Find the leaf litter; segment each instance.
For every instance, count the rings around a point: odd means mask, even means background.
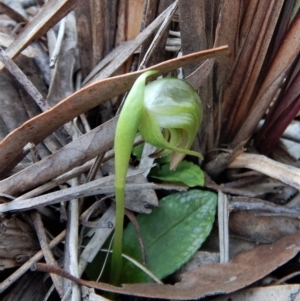
[[[284,237],[273,244],[260,246],[236,256],[228,264],[217,264],[219,263],[208,264],[183,274],[181,281],[173,285],[163,285],[154,283],[140,284],[123,284],[122,287],[115,287],[108,284],[78,279],[66,274],[61,269],[41,264],[36,265],[37,270],[51,272],[63,275],[69,279],[84,285],[105,291],[137,296],[144,297],[167,299],[183,300],[198,299],[207,296],[213,296],[219,294],[229,293],[245,287],[264,277],[297,255],[300,249],[300,234],[298,232],[292,235]]]
[[[299,223],[297,217],[299,203],[299,153],[291,153],[278,142],[286,128],[285,139],[299,145],[297,134],[287,134],[297,120],[299,102],[296,82],[299,76],[299,29],[299,1],[272,1],[268,4],[254,0],[246,1],[203,1],[200,6],[197,0],[162,1],[133,1],[136,6],[105,0],[100,3],[88,4],[83,1],[49,1],[45,5],[29,7],[12,0],[9,7],[4,0],[0,7],[0,42],[7,56],[14,59],[16,64],[52,107],[43,113],[28,93],[1,64],[1,104],[0,127],[1,197],[2,227],[9,229],[10,216],[5,212],[14,211],[14,224],[32,223],[28,210],[35,207],[42,214],[45,230],[54,231],[47,224],[47,218],[54,222],[57,211],[61,220],[78,223],[79,209],[73,205],[79,197],[83,203],[83,197],[114,193],[113,185],[103,183],[115,177],[104,172],[113,156],[112,149],[117,117],[104,122],[105,116],[113,116],[112,112],[106,113],[102,110],[112,110],[143,70],[157,69],[160,75],[179,72],[199,89],[205,109],[204,124],[194,145],[194,149],[204,153],[206,160],[202,165],[207,171],[204,187],[222,191],[229,196],[229,208],[223,214],[229,214],[231,202],[236,212],[229,215],[230,238],[229,249],[242,249],[240,238],[250,243],[268,243],[232,257],[229,263],[204,265],[179,275],[182,279],[173,285],[148,283],[138,284],[125,284],[120,288],[71,277],[75,282],[102,290],[135,296],[180,300],[195,299],[234,292],[271,275],[273,271],[295,257],[299,249]],[[55,247],[67,233],[64,272],[53,265],[37,266],[38,269],[68,277],[67,272],[80,278],[86,264],[84,259],[79,265],[69,235],[74,239],[80,235],[62,223],[50,236],[57,236],[51,241],[39,234],[39,243]],[[144,175],[142,180],[128,185],[128,190],[136,190],[134,198],[143,200],[129,207],[139,212],[151,212],[142,203],[155,204],[154,189],[183,190],[186,186],[148,183]],[[40,251],[22,266],[22,260],[17,261],[12,258],[1,258],[4,268],[21,266],[0,284],[2,293],[44,255]],[[164,51],[169,29],[179,33],[182,56]],[[101,167],[95,175],[95,182],[87,183],[84,176],[94,164],[94,157],[104,155]],[[214,240],[215,230],[201,248],[208,248],[210,253],[219,252],[219,242]],[[62,292],[57,284],[66,280],[53,278],[60,295],[71,293],[77,301],[81,298],[75,287]],[[271,286],[281,281],[276,279],[268,286],[282,292],[287,289],[297,292],[296,286]],[[104,202],[99,199],[100,207],[95,206],[93,214],[100,216],[106,210]],[[35,254],[38,241],[30,236],[31,231],[24,226]],[[132,23],[126,23],[127,14],[143,14]],[[100,250],[97,240],[86,246],[86,250]],[[52,71],[48,66],[53,53],[58,56]],[[15,252],[28,256],[28,250],[15,245]],[[258,149],[270,158],[255,153],[252,147],[253,138]],[[257,125],[266,117],[267,123],[254,135]],[[287,107],[283,105],[289,92],[293,98]],[[268,114],[269,106],[273,101],[277,110]],[[286,269],[281,277],[283,282],[290,279]],[[96,115],[101,116],[104,120],[97,123],[91,118]],[[146,62],[146,69],[138,70],[140,62]],[[139,190],[147,189],[152,193],[142,195]],[[142,18],[145,22],[139,34],[138,29]],[[12,231],[12,242],[18,235],[18,231]],[[103,235],[103,244],[112,230]],[[140,176],[144,169],[131,173]],[[265,203],[270,201],[277,202],[273,207]],[[258,295],[263,289],[252,288]],[[72,178],[81,176],[75,185]],[[143,60],[145,52],[151,56]],[[168,46],[173,41],[169,35]],[[290,276],[298,276],[296,270]],[[69,207],[66,200],[72,200]]]

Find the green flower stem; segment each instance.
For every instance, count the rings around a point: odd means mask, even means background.
[[[115,235],[114,237],[112,259],[112,267],[110,277],[110,283],[117,285],[119,280],[122,266],[122,248],[123,228],[125,205],[125,194],[126,176],[130,158],[134,141],[141,119],[143,110],[144,90],[146,78],[151,75],[158,72],[155,70],[143,73],[138,79],[137,79],[127,97],[118,120],[114,142],[115,156],[115,185],[116,207]]]
[[[116,131],[114,144],[115,152],[115,180],[116,212],[115,233],[113,245],[112,263],[110,277],[110,283],[118,286],[122,267],[122,245],[123,231],[126,176],[134,140],[137,132],[139,131],[144,140],[158,148],[152,156],[160,156],[171,153],[171,158],[170,165],[171,169],[175,169],[186,154],[197,156],[202,159],[202,155],[196,152],[189,150],[201,123],[202,119],[202,105],[198,94],[192,86],[185,81],[173,78],[166,78],[157,80],[152,82],[146,86],[146,81],[147,77],[156,73],[156,69],[144,73],[137,79],[128,95],[118,120]]]

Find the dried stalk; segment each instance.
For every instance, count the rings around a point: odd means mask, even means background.
[[[247,168],[258,171],[270,177],[278,180],[290,186],[300,190],[300,169],[284,164],[277,162],[262,155],[251,154],[243,153],[236,158],[228,167],[231,168]]]

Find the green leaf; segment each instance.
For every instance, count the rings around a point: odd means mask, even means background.
[[[159,179],[168,182],[180,182],[185,184],[190,187],[200,186],[204,186],[204,174],[200,167],[191,162],[186,161],[182,161],[176,169],[176,170],[169,170],[169,164],[164,165],[163,164],[159,170],[155,170],[149,175],[153,178]]]
[[[146,267],[159,278],[161,279],[171,274],[183,265],[199,248],[205,240],[211,231],[215,216],[217,200],[216,194],[210,191],[194,190],[170,195],[162,199],[159,207],[154,209],[150,215],[138,215],[137,218],[145,248],[147,260]],[[137,235],[131,223],[124,230],[123,253],[141,262],[141,251],[138,242]],[[136,267],[129,261],[123,259],[123,267],[121,277],[121,283],[129,283],[148,282],[152,280],[142,271]]]

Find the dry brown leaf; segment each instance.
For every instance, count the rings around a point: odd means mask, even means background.
[[[245,9],[243,1],[235,0],[225,0],[221,6],[221,12],[219,17],[219,21],[220,25],[219,34],[216,38],[216,46],[221,45],[225,40],[229,47],[229,53],[227,57],[223,57],[225,58],[217,63],[217,89],[218,93],[225,88],[229,80],[229,76],[231,73],[234,65],[234,61],[236,60],[238,49],[238,32],[241,21],[241,19]]]
[[[8,293],[1,294],[1,296],[2,300],[9,301],[17,301],[28,300],[35,301],[44,300],[46,293],[45,291],[50,288],[51,285],[46,284],[44,279],[38,275],[34,276],[31,275],[27,273],[20,278],[19,281],[12,286],[12,290]],[[43,287],[43,289],[39,289],[37,288]]]
[[[83,88],[65,99],[51,109],[26,122],[20,127],[8,135],[0,144],[0,173],[13,167],[17,162],[23,155],[23,147],[29,142],[37,144],[54,131],[70,120],[96,106],[105,100],[121,94],[130,89],[137,77],[144,72],[151,69],[159,70],[155,77],[191,63],[221,55],[227,50],[227,46],[224,46],[199,52],[174,59],[158,64],[142,71],[135,72],[102,80]]]
[[[230,214],[229,225],[231,231],[239,236],[256,243],[271,243],[287,235],[297,232],[300,227],[300,223],[299,219],[295,218],[291,218],[278,215],[272,216],[264,216],[263,212],[253,211],[249,212],[245,211],[238,211]]]
[[[197,299],[208,296],[233,292],[249,285],[262,278],[294,257],[300,251],[300,231],[280,240],[273,244],[260,246],[236,256],[228,264],[219,264],[215,263],[205,265],[190,272],[184,273],[181,282],[171,285],[163,285],[154,283],[138,284],[123,284],[122,287],[115,287],[108,284],[91,281],[82,280],[65,273],[60,269],[38,264],[37,269],[52,273],[54,272],[78,283],[87,286],[106,291],[129,295],[151,298],[162,299],[184,300]]]
[[[104,51],[105,47],[105,44],[108,43],[110,39],[106,39],[110,32],[106,27],[107,17],[107,13],[106,9],[107,3],[104,4],[104,1],[91,0],[88,5],[84,5],[90,7],[91,31],[87,34],[90,35],[92,40],[92,55],[87,59],[92,61],[94,67],[105,55]],[[114,20],[111,20],[112,24],[114,24]],[[105,30],[107,32],[105,35]],[[82,62],[83,64],[86,62]]]
[[[18,195],[23,192],[38,186],[74,168],[83,164],[89,160],[95,157],[99,154],[109,150],[112,146],[115,132],[116,122],[116,118],[106,123],[103,124],[68,144],[59,150],[51,156],[49,156],[12,176],[0,181],[0,192],[12,195]],[[67,160],[66,158],[71,158]]]

